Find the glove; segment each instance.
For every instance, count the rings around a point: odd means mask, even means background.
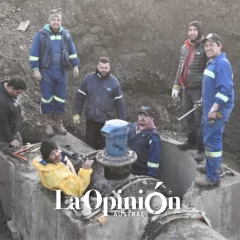
[[[172,90],[172,97],[173,99],[177,99],[178,98],[179,90],[173,89]]]
[[[202,105],[202,97],[200,100],[196,101],[194,101],[194,103],[193,108],[200,108]]]
[[[75,114],[74,116],[73,114],[73,120],[74,124],[80,124],[80,115],[79,114]]]
[[[35,79],[39,81],[42,79],[42,76],[39,70],[35,70],[33,71],[34,77]]]
[[[10,145],[14,147],[15,148],[19,148],[20,146],[20,142],[18,140],[14,139],[11,143],[10,141]]]

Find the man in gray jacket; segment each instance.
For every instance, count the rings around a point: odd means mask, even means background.
[[[182,102],[183,112],[185,113],[192,109],[195,102],[201,99],[202,82],[202,78],[205,67],[208,60],[205,53],[204,48],[202,41],[203,38],[201,22],[197,21],[194,21],[189,24],[188,33],[189,39],[187,39],[181,49],[181,52],[178,70],[174,83],[172,91],[172,95],[173,99],[177,98],[180,91],[182,88]],[[188,130],[188,140],[183,144],[177,146],[181,149],[185,150],[193,148],[198,144],[198,153],[195,157],[195,161],[200,161],[204,159],[203,151],[204,151],[201,133],[201,110],[197,109],[186,117]]]
[[[126,114],[122,91],[120,85],[118,81],[114,76],[110,74],[110,60],[105,57],[101,57],[98,62],[98,64],[95,72],[86,75],[83,81],[78,90],[75,101],[74,112],[73,120],[75,124],[80,124],[80,116],[86,99],[86,111],[85,115],[86,119],[86,143],[95,149],[101,149],[105,147],[105,140],[100,131],[104,125],[105,121],[110,120],[116,118],[116,115],[120,119],[125,120]]]

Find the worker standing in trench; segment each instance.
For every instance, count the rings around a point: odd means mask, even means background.
[[[160,136],[154,124],[152,116],[152,109],[148,106],[142,106],[138,112],[138,119],[135,124],[131,124],[128,136],[128,145],[130,149],[137,153],[137,161],[131,165],[131,173],[135,175],[146,175],[154,177],[157,177],[159,172],[160,155],[161,141]]]
[[[181,49],[181,52],[178,70],[177,72],[172,91],[172,98],[177,99],[180,91],[182,88],[182,105],[184,114],[193,108],[195,102],[201,99],[202,79],[203,72],[206,66],[208,59],[205,53],[203,43],[201,42],[203,38],[202,27],[201,22],[197,21],[194,21],[189,24],[188,33],[189,39],[187,39]],[[190,149],[194,147],[198,144],[198,152],[194,158],[197,162],[204,160],[204,151],[201,133],[201,110],[197,109],[186,117],[187,122],[188,136],[188,140],[183,144],[177,146],[181,149],[184,150]]]
[[[24,80],[20,77],[15,76],[9,80],[0,82],[0,139],[0,150],[10,147],[19,148],[22,144],[22,140],[21,136],[19,132],[22,122],[22,116],[21,107],[20,94],[26,90],[27,86]]]
[[[210,32],[203,41],[206,53],[210,60],[209,61],[203,75],[202,90],[202,103],[203,107],[202,122],[202,130],[206,159],[206,165],[198,166],[197,170],[206,173],[206,176],[201,176],[195,179],[196,186],[205,187],[217,185],[220,183],[221,166],[222,160],[222,138],[225,125],[229,118],[234,106],[234,99],[233,76],[231,65],[226,57],[226,54],[221,52],[222,46],[222,39],[216,34]]]
[[[83,80],[78,90],[76,95],[73,113],[73,120],[74,124],[80,124],[80,116],[82,112],[85,101],[86,99],[86,143],[95,149],[103,149],[105,146],[105,138],[101,135],[101,130],[105,123],[105,121],[110,120],[115,118],[115,111],[118,119],[125,120],[126,116],[125,103],[124,105],[123,94],[120,85],[118,81],[110,72],[110,60],[105,57],[100,57],[97,66],[96,71],[92,73],[87,74]]]
[[[46,24],[43,29],[40,30],[35,34],[30,52],[30,65],[33,70],[34,78],[38,81],[40,81],[41,99],[41,112],[44,118],[44,123],[46,130],[46,134],[50,136],[54,135],[54,129],[61,134],[67,134],[67,130],[63,126],[63,120],[65,109],[66,95],[68,79],[68,70],[70,66],[73,66],[73,71],[74,77],[78,76],[79,72],[78,68],[79,60],[77,56],[77,52],[69,32],[61,26],[62,20],[62,16],[61,9],[51,10],[49,17],[49,24]]]

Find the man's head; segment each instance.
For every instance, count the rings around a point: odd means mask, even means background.
[[[194,43],[197,41],[202,38],[203,33],[202,32],[202,26],[200,21],[193,21],[189,24],[188,31],[188,36],[191,42]]]
[[[54,142],[48,140],[44,140],[41,144],[40,150],[43,160],[44,160],[49,163],[56,163],[61,161],[61,153],[58,147],[55,142]]]
[[[211,59],[212,59],[217,56],[221,54],[222,45],[222,41],[220,37],[217,34],[213,33],[209,33],[203,41],[205,47],[205,51],[208,58]]]
[[[99,61],[98,62],[97,69],[98,75],[99,73],[102,78],[103,78],[107,77],[110,73],[110,59],[106,57],[100,57]]]
[[[58,32],[61,26],[62,20],[62,12],[60,8],[59,9],[55,9],[50,12],[48,20],[49,20],[49,23],[50,27],[53,32]]]
[[[27,89],[27,85],[26,84],[22,78],[18,76],[11,78],[6,84],[6,89],[8,93],[11,97],[16,97],[22,93],[23,91]]]
[[[152,115],[152,111],[150,107],[148,106],[143,106],[139,109],[138,114],[138,121],[140,128],[140,130],[144,130],[150,123],[153,120]]]

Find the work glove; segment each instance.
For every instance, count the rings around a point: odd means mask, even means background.
[[[74,116],[73,114],[73,120],[74,124],[80,124],[80,115],[79,114],[75,114]]]
[[[172,90],[172,97],[174,100],[178,98],[179,90],[173,89]]]
[[[198,108],[202,107],[202,97],[200,100],[194,101],[193,109],[194,108]]]
[[[79,75],[79,71],[78,66],[75,66],[73,70],[73,74],[75,78],[76,77]]]
[[[39,70],[35,70],[33,71],[34,77],[35,79],[39,81],[42,79],[42,76]]]
[[[20,142],[18,140],[14,139],[11,143],[10,141],[10,145],[14,147],[15,148],[19,148],[20,146]]]

